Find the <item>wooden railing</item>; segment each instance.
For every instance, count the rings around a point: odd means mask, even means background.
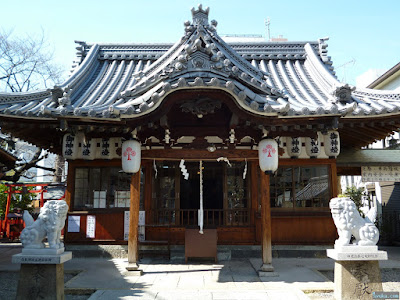
[[[210,227],[223,226],[229,227],[238,226],[250,226],[250,210],[245,208],[246,209],[205,209],[203,214],[204,216],[204,228]],[[150,218],[149,222],[155,225],[184,226],[189,227],[198,226],[198,209],[161,209],[159,210],[154,210],[150,211]]]

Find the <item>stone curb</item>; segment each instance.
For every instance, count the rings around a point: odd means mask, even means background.
[[[98,289],[84,288],[64,288],[64,294],[73,295],[90,295],[96,292],[97,290]]]

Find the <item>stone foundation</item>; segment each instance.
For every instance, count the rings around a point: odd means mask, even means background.
[[[13,255],[12,260],[13,263],[21,263],[20,274],[17,290],[17,300],[33,299],[54,300],[60,300],[64,299],[64,263],[72,258],[72,252],[66,252],[54,255],[40,254],[42,250],[33,250],[31,251],[24,251],[30,254],[24,253]],[[50,248],[50,251],[45,252],[53,253]]]
[[[64,299],[64,264],[21,264],[20,275],[17,291],[17,300],[35,299],[52,300],[57,300]]]
[[[379,261],[336,261],[335,264],[334,276],[335,290],[335,299],[372,299],[372,292],[383,291],[382,287],[381,276],[379,265]]]
[[[375,292],[382,291],[382,285],[381,274],[379,266],[379,260],[387,260],[387,252],[378,250],[377,246],[365,246],[350,245],[346,246],[335,246],[335,249],[327,249],[327,256],[335,260],[334,278],[335,290],[335,300],[368,299],[372,299],[372,293]]]

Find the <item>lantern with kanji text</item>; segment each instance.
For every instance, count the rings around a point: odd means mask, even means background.
[[[332,130],[327,132],[327,133],[324,137],[324,147],[325,153],[328,157],[332,158],[336,158],[340,153],[340,140],[339,133],[336,131]]]

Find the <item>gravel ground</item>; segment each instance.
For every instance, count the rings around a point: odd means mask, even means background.
[[[16,299],[17,286],[19,278],[19,272],[0,271],[0,299]],[[66,294],[65,297],[66,300],[84,300],[88,299],[91,295],[76,295]],[[77,275],[77,273],[65,273],[64,278],[65,283]]]

